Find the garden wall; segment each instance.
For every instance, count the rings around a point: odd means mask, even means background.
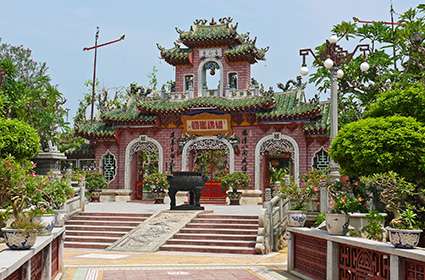
[[[28,280],[32,279],[43,280],[50,280],[61,279],[63,272],[63,248],[64,228],[54,228],[52,234],[48,236],[38,236],[35,245],[29,250],[23,250],[19,251],[13,250],[5,250],[0,253],[0,280]]]
[[[393,280],[404,279],[408,280],[425,279],[425,250],[421,249],[395,249],[391,244],[367,239],[343,236],[333,236],[322,230],[305,228],[288,228],[289,235],[288,246],[288,272],[289,272],[303,279],[326,279],[330,280],[337,279],[369,279],[378,280],[389,279]]]

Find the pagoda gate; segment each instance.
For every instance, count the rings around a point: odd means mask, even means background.
[[[238,171],[245,172],[250,176],[249,190],[244,191],[242,202],[256,204],[262,201],[264,190],[270,186],[270,171],[281,168],[285,169],[295,182],[312,167],[325,168],[329,160],[327,153],[328,145],[329,104],[316,101],[306,102],[303,85],[286,86],[282,92],[266,91],[251,75],[251,65],[265,59],[268,48],[257,48],[255,38],[250,38],[248,34],[238,32],[231,18],[223,18],[218,21],[195,20],[187,32],[176,28],[179,37],[172,48],[158,47],[162,58],[175,68],[175,80],[168,91],[152,92],[147,95],[135,90],[124,106],[103,110],[96,122],[82,122],[77,125],[77,133],[89,140],[94,150],[97,165],[109,182],[109,191],[113,192],[117,199],[140,199],[144,175],[150,172],[158,171],[167,173],[182,170],[202,170],[218,177],[221,173]],[[220,195],[215,196],[212,191],[206,195],[220,200]],[[209,169],[214,162],[215,172]]]

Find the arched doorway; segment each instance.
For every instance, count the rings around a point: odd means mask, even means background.
[[[217,204],[226,204],[226,196],[221,187],[221,183],[216,180],[218,176],[223,175],[228,172],[230,173],[234,172],[234,150],[232,145],[226,139],[215,137],[199,137],[189,141],[184,145],[182,153],[182,170],[187,171],[200,171],[205,175],[212,176],[201,191],[201,203],[206,204],[210,203]]]
[[[299,180],[299,150],[297,142],[292,137],[279,133],[274,133],[264,137],[258,141],[255,151],[255,189],[263,191],[267,184],[266,180],[269,180],[270,173],[270,167],[273,166],[276,168],[286,168],[290,175],[298,184]]]
[[[134,139],[126,146],[125,161],[125,188],[132,190],[132,199],[141,199],[143,177],[148,174],[156,171],[161,172],[163,171],[163,149],[159,142],[152,138],[142,135]]]
[[[199,83],[198,85],[200,96],[221,96],[223,92],[223,67],[221,61],[214,59],[210,59],[205,61],[199,65],[198,75],[199,79]]]

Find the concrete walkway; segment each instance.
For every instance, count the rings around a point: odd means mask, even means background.
[[[85,212],[104,212],[111,213],[109,212],[128,213],[154,213],[163,210],[169,209],[169,204],[149,204],[138,202],[102,202],[98,203],[89,203],[86,207]],[[242,215],[253,215],[257,216],[261,213],[262,206],[258,205],[243,205],[237,206],[215,205],[210,205],[202,205],[206,208],[204,209],[214,211],[215,214]]]

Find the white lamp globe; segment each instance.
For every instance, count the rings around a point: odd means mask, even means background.
[[[333,67],[334,63],[332,59],[328,58],[323,62],[325,63],[323,63],[326,69],[331,69]]]
[[[338,41],[338,37],[335,35],[331,35],[328,40],[330,43],[334,44]]]
[[[344,75],[344,73],[342,69],[338,69],[336,73],[336,77],[339,79],[341,79]]]
[[[300,69],[300,74],[303,76],[307,76],[309,72],[309,71],[308,67],[304,66],[303,65]]]
[[[367,62],[363,62],[362,64],[361,62],[360,69],[362,72],[367,72],[369,70],[370,66]]]

